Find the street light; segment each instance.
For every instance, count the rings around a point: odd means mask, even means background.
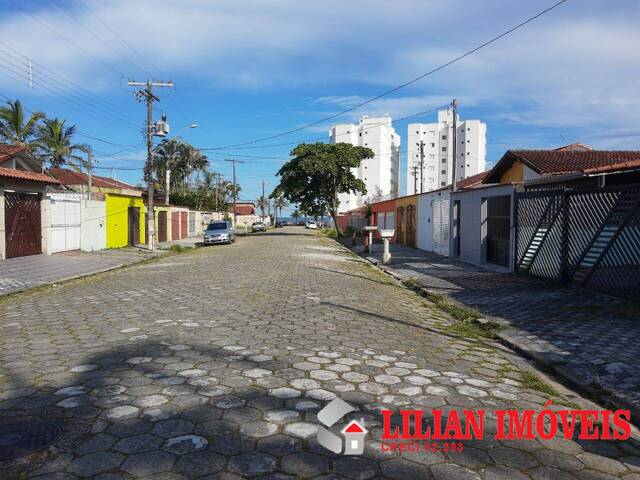
[[[166,174],[165,183],[165,204],[169,206],[170,177],[170,171],[168,163],[168,158],[165,167]],[[175,138],[179,134],[184,131],[188,129],[192,129],[197,128],[198,124],[194,123],[185,127],[184,127],[177,132],[169,138],[171,139]]]

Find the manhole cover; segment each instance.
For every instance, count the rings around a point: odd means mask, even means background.
[[[36,420],[31,420],[10,424],[0,425],[0,461],[10,460],[21,457],[45,447],[52,443],[61,434],[61,428],[57,425]]]

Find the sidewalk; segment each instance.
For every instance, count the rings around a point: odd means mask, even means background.
[[[606,403],[610,402],[617,407],[631,408],[637,422],[640,412],[640,318],[625,314],[623,302],[606,296],[549,283],[533,278],[493,272],[429,252],[397,245],[391,245],[391,265],[381,265],[382,245],[374,245],[374,254],[362,254],[363,246],[349,247],[393,276],[402,280],[411,279],[427,290],[443,294],[455,301],[477,310],[487,316],[506,322],[507,326],[498,333],[500,340],[515,350],[549,369],[576,388],[588,392]]]
[[[0,297],[13,293],[30,289],[49,284],[102,272],[142,261],[162,253],[153,254],[143,249],[131,248],[105,250],[96,252],[71,251],[48,255],[34,255],[8,259],[0,261]]]

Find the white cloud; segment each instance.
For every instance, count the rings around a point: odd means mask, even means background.
[[[301,100],[298,109],[309,108],[303,116],[349,108],[366,98],[428,71],[549,5],[553,2],[493,0],[485,2],[412,0],[392,3],[381,0],[362,2],[303,2],[292,0],[265,2],[256,0],[230,1],[185,0],[178,2],[112,0],[108,2],[84,0],[101,18],[160,69],[126,48],[103,24],[76,3],[65,4],[85,27],[108,42],[108,47],[50,2],[34,12],[39,19],[100,60],[94,61],[29,16],[15,11],[3,14],[0,38],[54,71],[103,94],[122,93],[121,77],[102,65],[102,61],[127,77],[145,77],[149,69],[155,76],[197,83],[200,87],[271,92],[294,90],[318,95],[315,99]],[[458,98],[462,107],[481,112],[484,120],[514,126],[571,130],[602,144],[613,139],[592,137],[603,130],[619,131],[636,122],[640,99],[637,95],[637,80],[640,75],[640,32],[636,25],[640,7],[639,3],[586,0],[567,3],[497,43],[397,93],[345,117],[350,122],[362,114],[404,116]],[[636,136],[618,136],[615,141],[629,146],[638,141]],[[0,76],[0,88],[16,90],[16,83]]]

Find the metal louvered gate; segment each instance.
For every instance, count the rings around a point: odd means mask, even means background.
[[[40,194],[35,194],[5,191],[4,197],[5,203],[5,226],[6,258],[10,258],[38,254],[42,252],[41,214],[40,207]]]
[[[640,185],[635,187],[568,190],[556,190],[516,193],[516,209],[515,213],[516,235],[515,264],[516,271],[626,298],[637,297],[640,293]]]

